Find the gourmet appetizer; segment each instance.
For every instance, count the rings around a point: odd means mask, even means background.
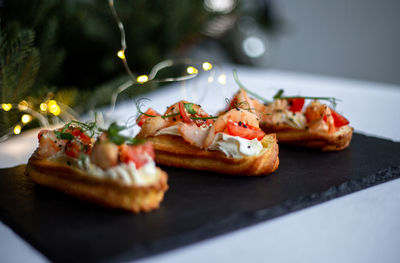
[[[99,204],[106,207],[124,209],[136,213],[143,211],[148,211],[158,208],[168,187],[167,182],[167,174],[156,166],[154,162],[154,151],[151,143],[121,135],[120,132],[125,128],[113,123],[107,130],[96,129],[94,123],[87,124],[73,121],[62,128],[54,130],[43,130],[38,134],[39,146],[28,161],[25,173],[36,183],[53,188],[78,198]]]
[[[146,112],[142,112],[138,106],[138,110],[141,114],[136,121],[141,128],[137,138],[144,138],[153,143],[156,154],[156,160],[158,164],[191,169],[212,171],[225,174],[255,176],[268,174],[276,170],[279,164],[278,147],[275,134],[266,135],[259,127],[258,117],[252,112],[239,108],[235,108],[220,116],[210,116],[198,105],[184,101],[180,101],[167,108],[163,116],[150,108]]]
[[[273,101],[268,101],[246,89],[239,81],[234,71],[234,76],[240,88],[231,101],[228,109],[234,107],[246,108],[256,114],[260,119],[260,128],[267,133],[276,133],[279,143],[290,144],[319,149],[323,151],[336,151],[344,149],[349,146],[352,136],[353,128],[348,125],[349,121],[344,117],[338,113],[331,107],[320,101],[328,101],[335,106],[337,99],[329,97],[309,97],[295,96],[289,97],[283,96],[283,90],[279,90],[277,94],[273,97]],[[250,98],[246,93],[250,93],[264,102],[264,104],[255,99]],[[305,100],[311,100],[311,102],[304,108]]]

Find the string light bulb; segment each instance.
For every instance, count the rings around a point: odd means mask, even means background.
[[[8,111],[12,109],[12,104],[8,104],[4,103],[2,104],[2,108],[4,111]]]
[[[28,109],[29,105],[27,101],[23,100],[18,104],[18,108],[20,111],[24,111]]]
[[[197,74],[198,72],[198,71],[195,67],[191,66],[190,65],[187,69],[187,73],[193,75],[193,74]]]
[[[21,120],[23,124],[26,124],[32,120],[32,116],[28,114],[24,114],[23,116],[22,114]]]
[[[202,65],[204,71],[208,71],[212,69],[212,67],[213,67],[211,63],[207,62],[204,62]]]
[[[22,127],[20,125],[16,125],[14,128],[14,134],[18,135],[19,133],[20,135],[21,131]]]
[[[124,50],[121,50],[117,52],[117,56],[121,59],[124,60],[126,58],[125,55]]]
[[[39,107],[42,112],[43,112],[47,111],[47,107],[48,108],[46,103],[41,103]]]
[[[147,75],[141,75],[137,77],[137,82],[142,84],[143,83],[147,82],[149,79]]]
[[[56,101],[54,100],[49,100],[47,103],[47,107],[50,113],[51,113],[56,116],[58,116],[61,112],[60,108]]]

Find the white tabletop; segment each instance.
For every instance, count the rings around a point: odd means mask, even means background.
[[[296,212],[224,235],[140,260],[144,262],[293,262],[400,262],[400,203],[400,180],[394,180]],[[272,70],[238,67],[239,77],[246,87],[269,99],[278,89],[283,88],[288,95],[331,96],[341,99],[337,107],[338,112],[343,112],[357,132],[400,141],[400,124],[399,117],[400,87],[391,85]],[[204,100],[198,102],[211,113],[223,107],[225,97],[229,97],[237,88],[231,76],[231,67],[227,66],[224,70],[228,76],[227,86],[216,83],[205,85],[207,75],[183,87],[179,83],[146,95],[151,101],[146,104],[162,112],[166,106],[183,98],[194,100],[203,96],[195,86],[207,87],[208,91]],[[0,262],[43,262],[47,260],[43,255],[18,236],[5,223],[0,223]],[[0,144],[0,168],[14,166],[25,162],[36,147],[36,131],[30,131]],[[124,121],[135,114],[135,107],[133,102],[124,102],[118,106],[112,115],[113,119]]]

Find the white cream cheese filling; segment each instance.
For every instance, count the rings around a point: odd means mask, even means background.
[[[223,152],[226,156],[231,157],[238,159],[247,156],[253,156],[259,154],[263,148],[261,142],[256,139],[250,140],[242,138],[237,136],[233,136],[223,133],[217,133],[212,143],[207,149],[213,150],[217,150]]]
[[[160,177],[160,173],[158,173],[156,168],[155,163],[151,157],[147,156],[148,162],[140,168],[136,170],[136,166],[134,162],[122,163],[116,166],[108,168],[107,170],[103,170],[91,162],[89,156],[84,155],[79,159],[70,158],[64,154],[56,153],[51,159],[62,163],[69,162],[71,166],[73,166],[83,170],[87,173],[93,176],[103,178],[109,178],[124,184],[128,185],[143,186],[147,186],[152,184],[158,181]]]

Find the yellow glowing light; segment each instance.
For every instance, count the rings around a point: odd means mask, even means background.
[[[57,109],[53,112],[52,113],[56,116],[60,115],[61,111],[60,107],[57,105]]]
[[[190,74],[197,74],[198,72],[198,70],[194,67],[193,66],[189,66],[187,69],[187,73]]]
[[[49,100],[47,103],[47,105],[49,112],[57,116],[58,115],[59,115],[61,111],[59,106],[55,100]]]
[[[226,83],[226,75],[225,74],[221,74],[218,78],[218,82],[223,85],[227,84]]]
[[[28,114],[23,114],[25,115],[22,115],[21,119],[22,123],[26,124],[27,123],[31,121],[32,120],[32,116]]]
[[[12,106],[12,104],[4,104],[3,102],[2,107],[4,111],[8,111],[11,110]]]
[[[140,83],[144,83],[148,81],[148,76],[146,75],[141,75],[137,77],[137,82]]]
[[[208,79],[209,84],[210,83],[214,81],[214,80],[213,76],[209,76]]]
[[[41,103],[40,105],[40,109],[43,113],[44,112],[46,111],[48,107],[46,103]]]
[[[118,50],[117,56],[121,59],[125,59],[125,57],[124,50],[120,50],[119,52]]]
[[[20,134],[22,127],[20,125],[16,125],[14,128],[14,134],[17,134],[15,135]]]
[[[207,71],[211,70],[213,66],[212,65],[212,64],[208,62],[204,62],[202,65],[203,69],[206,71]]]
[[[18,109],[21,111],[25,111],[28,107],[29,105],[27,101],[23,100],[18,104]]]

